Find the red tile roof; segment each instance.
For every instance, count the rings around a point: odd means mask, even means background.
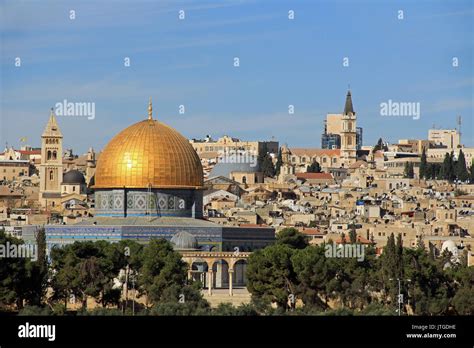
[[[307,156],[311,157],[318,156],[326,155],[329,156],[340,156],[340,149],[329,149],[309,148],[291,148],[290,150],[293,155],[300,156]]]
[[[308,235],[324,235],[324,233],[318,229],[316,228],[307,228],[301,227],[303,228],[298,228],[299,232]]]
[[[22,154],[29,155],[39,155],[41,154],[41,150],[16,150]]]

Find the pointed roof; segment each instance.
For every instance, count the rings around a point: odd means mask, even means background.
[[[47,124],[42,135],[42,137],[48,137],[52,136],[57,137],[62,137],[62,134],[59,128],[56,118],[54,114],[53,109],[51,109],[50,116]]]
[[[346,98],[346,100],[344,110],[344,114],[346,115],[350,113],[355,114],[353,107],[351,93],[349,89]]]

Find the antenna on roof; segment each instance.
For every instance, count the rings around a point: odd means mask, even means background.
[[[462,136],[461,129],[462,121],[462,117],[460,115],[458,116],[457,117],[458,130],[459,134],[459,142],[461,145],[461,134]]]

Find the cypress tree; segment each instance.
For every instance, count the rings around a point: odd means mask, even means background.
[[[307,172],[310,173],[319,173],[321,172],[321,168],[318,162],[317,161],[313,161],[311,165],[307,167]]]
[[[280,174],[281,167],[283,163],[282,156],[282,151],[280,146],[279,150],[277,160],[275,167],[275,174],[278,175]]]
[[[354,226],[352,226],[350,231],[349,234],[350,241],[353,245],[354,244],[357,242],[357,235],[356,230]]]
[[[462,181],[463,182],[467,181],[469,178],[469,174],[466,167],[465,157],[463,152],[461,148],[460,150],[458,160],[455,167],[455,175],[457,179]]]
[[[373,153],[374,153],[379,150],[383,150],[384,148],[382,137],[381,139],[380,137],[377,143],[374,147],[373,149]]]
[[[397,235],[396,246],[396,259],[397,271],[397,275],[398,277],[402,277],[403,275],[403,246],[401,234],[400,233]]]
[[[413,163],[409,162],[405,162],[404,175],[405,178],[413,178],[414,176],[414,170]]]
[[[470,171],[470,183],[473,184],[474,184],[474,159],[471,164]]]
[[[257,161],[259,167],[261,172],[263,172],[264,176],[267,177],[273,177],[275,174],[275,168],[273,164],[272,160],[269,154],[268,153],[267,146],[265,143],[262,148],[262,150],[259,154]]]
[[[445,156],[442,166],[440,175],[442,179],[450,181],[452,181],[454,176],[453,155],[453,153],[449,154],[450,153],[446,153]]]
[[[423,149],[420,162],[419,173],[419,178],[427,178],[428,176],[427,160],[426,151],[424,147]]]

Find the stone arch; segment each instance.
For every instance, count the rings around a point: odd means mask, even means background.
[[[240,261],[248,262],[247,261],[248,259],[244,257],[238,257],[236,258],[232,258],[230,261],[230,268],[233,269],[235,264]]]
[[[191,269],[192,268],[194,264],[204,264],[206,268],[206,272],[209,268],[210,262],[204,258],[194,257],[192,258],[190,258],[190,262],[188,262],[188,263]]]
[[[213,288],[228,288],[229,284],[229,274],[228,274],[230,267],[230,263],[228,259],[224,258],[213,259],[211,263],[212,265],[213,284]]]
[[[245,287],[247,283],[246,271],[248,262],[247,263],[248,259],[244,258],[239,258],[234,261],[232,268],[233,272],[233,287]]]
[[[189,258],[188,267],[188,277],[195,281],[200,281],[203,287],[204,288],[209,286],[208,278],[207,276],[209,268],[209,263],[205,259],[201,258]]]

